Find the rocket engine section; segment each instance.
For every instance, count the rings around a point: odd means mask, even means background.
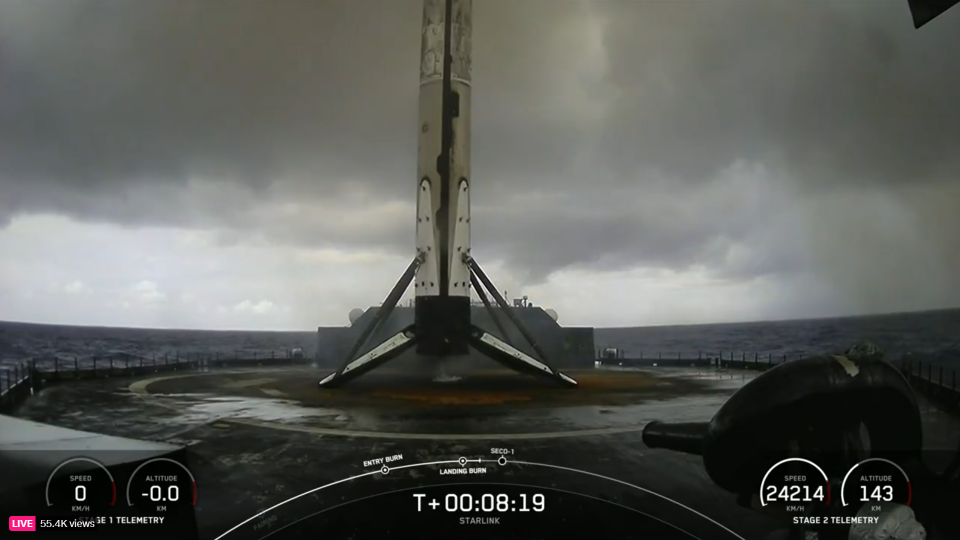
[[[419,102],[417,248],[424,260],[415,277],[417,333],[419,337],[417,353],[429,356],[467,355],[470,318],[471,273],[465,258],[470,252],[470,137],[471,83],[472,0],[424,0],[421,51]]]

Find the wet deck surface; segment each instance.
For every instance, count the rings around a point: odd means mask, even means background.
[[[578,390],[554,389],[511,374],[495,372],[443,383],[408,380],[387,371],[348,389],[320,391],[315,384],[321,374],[311,369],[238,371],[133,380],[113,379],[50,387],[32,398],[17,412],[21,417],[83,430],[190,445],[193,453],[191,465],[199,486],[198,514],[203,538],[214,538],[260,511],[321,485],[380,468],[364,467],[364,460],[402,453],[404,465],[443,460],[492,458],[491,447],[511,449],[510,459],[546,464],[617,478],[681,503],[749,538],[761,538],[777,527],[774,521],[736,505],[733,496],[715,487],[708,479],[698,457],[645,448],[639,431],[650,420],[681,421],[707,420],[731,393],[755,375],[751,372],[656,368],[649,370],[570,372],[582,384]],[[492,463],[480,481],[562,486],[568,490],[611,498],[656,514],[677,510],[674,504],[640,491],[580,473],[547,468]],[[268,513],[277,517],[267,527],[274,530],[314,509],[410,482],[433,483],[443,480],[436,465],[398,470],[327,489]],[[956,420],[925,404],[930,444],[946,449],[960,432]],[[262,538],[266,533],[251,522],[238,527],[228,538]],[[688,520],[702,535],[715,526],[695,515]]]

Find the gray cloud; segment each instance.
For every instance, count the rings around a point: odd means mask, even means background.
[[[911,27],[905,2],[765,2],[745,1],[716,3],[645,3],[641,9],[623,1],[602,4],[611,10],[608,43],[616,69],[611,80],[625,92],[617,110],[618,129],[611,129],[626,156],[638,151],[664,169],[698,178],[729,162],[731,156],[765,160],[777,157],[805,182],[912,182],[944,179],[945,168],[955,171],[960,159],[955,150],[960,139],[960,110],[955,97],[960,85],[960,60],[950,52],[960,46],[954,16],[920,33]]]
[[[705,2],[597,2],[566,0],[475,0],[474,119],[476,250],[499,259],[530,283],[562,268],[617,269],[641,265],[672,269],[702,268],[724,279],[746,280],[806,272],[837,287],[839,301],[879,309],[916,303],[960,302],[960,218],[953,205],[960,168],[960,34],[958,13],[948,13],[921,31],[913,30],[905,1]],[[319,1],[145,2],[90,0],[83,2],[5,2],[0,5],[0,223],[19,213],[51,212],[128,226],[165,225],[217,230],[227,244],[255,235],[271,242],[408,251],[412,232],[419,12],[420,0]]]

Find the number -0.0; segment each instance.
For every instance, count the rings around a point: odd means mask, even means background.
[[[166,501],[175,502],[179,499],[179,491],[178,486],[174,485],[168,486],[166,499],[164,499],[162,486],[158,485],[152,485],[149,489],[149,494],[144,494],[146,497],[147,495],[152,502]]]

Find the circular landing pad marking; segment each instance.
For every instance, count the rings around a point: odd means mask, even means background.
[[[143,397],[151,397],[146,387],[152,384],[161,381],[193,377],[244,375],[267,374],[274,372],[278,373],[289,372],[296,372],[305,373],[309,370],[298,370],[289,368],[279,369],[268,369],[256,369],[215,371],[195,373],[181,373],[150,378],[136,381],[129,385],[128,390],[134,394]]]
[[[548,402],[559,400],[555,405],[570,407],[599,405],[595,399],[606,394],[615,398],[631,391],[645,391],[673,384],[647,374],[597,373],[584,372],[576,375],[588,383],[577,389],[532,388],[519,386],[505,391],[482,390],[477,388],[434,387],[427,389],[382,387],[373,391],[346,393],[342,390],[322,391],[315,389],[315,383],[310,378],[311,398],[325,401],[336,397],[341,402],[324,405],[329,407],[350,409],[359,402],[368,406],[375,400],[382,407],[395,407],[405,401],[415,415],[417,408],[429,405],[506,406],[517,405],[524,406],[537,399],[546,397]],[[543,439],[609,435],[640,432],[646,423],[611,427],[520,433],[447,433],[391,432],[292,424],[241,418],[221,418],[216,421],[222,426],[228,424],[327,436],[362,438],[420,440],[510,440]],[[272,370],[267,369],[175,374],[137,381],[128,386],[131,392],[141,398],[169,410],[180,411],[189,406],[165,400],[166,395],[177,393],[202,394],[212,391],[235,390],[259,391],[268,394],[267,388],[258,388],[230,378],[236,376],[255,378],[260,382],[271,376],[281,376],[284,372],[297,375],[294,379],[302,381],[304,373],[317,374],[308,370],[292,370],[288,368]],[[225,381],[204,381],[205,388],[153,394],[147,390],[150,385],[171,379],[204,378],[211,375],[225,377]],[[646,400],[657,396],[647,396]]]
[[[534,400],[533,396],[525,395],[520,395],[504,392],[488,392],[458,393],[450,391],[440,392],[392,391],[380,391],[370,394],[374,397],[409,401],[435,405],[498,405],[502,404],[530,402]]]
[[[512,433],[465,433],[461,434],[392,432],[370,431],[319,427],[288,424],[280,424],[260,421],[239,419],[223,419],[219,422],[284,431],[313,434],[318,435],[398,440],[446,440],[450,441],[465,440],[527,440],[564,438],[620,434],[641,432],[645,425],[615,427],[546,432]]]
[[[425,376],[401,372],[368,374],[343,388],[331,389],[318,388],[310,370],[270,370],[174,374],[135,382],[129,389],[140,396],[187,394],[255,398],[269,397],[286,399],[302,407],[351,410],[359,408],[385,410],[410,409],[412,414],[438,406],[461,406],[478,409],[516,406],[525,408],[594,407],[634,405],[658,399],[665,399],[703,390],[703,385],[687,380],[662,377],[645,372],[599,372],[594,370],[572,373],[581,383],[576,389],[558,387],[555,382],[525,377],[502,371],[482,371],[440,382]]]
[[[387,404],[426,406],[496,406],[501,405],[534,406],[584,406],[629,404],[630,400],[649,399],[650,393],[674,385],[671,381],[636,372],[583,371],[570,373],[580,383],[576,389],[558,387],[554,381],[526,378],[505,370],[487,370],[461,378],[457,377],[447,382],[413,381],[398,373],[396,380],[386,375],[368,374],[366,379],[350,382],[351,386],[339,389],[320,389],[316,396],[327,402],[352,404],[359,399],[366,401],[378,399]],[[289,389],[288,393],[297,393],[295,385],[284,381],[283,386]]]

